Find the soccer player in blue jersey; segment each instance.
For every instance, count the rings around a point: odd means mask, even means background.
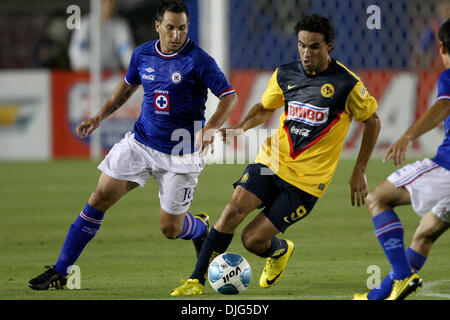
[[[366,203],[373,220],[376,235],[392,267],[391,271],[382,282],[380,287],[363,294],[355,294],[354,299],[359,300],[398,300],[403,299],[421,287],[422,280],[417,273],[424,265],[433,244],[450,226],[450,20],[447,20],[440,28],[438,35],[440,42],[440,54],[446,68],[441,74],[438,80],[438,94],[435,102],[388,150],[384,159],[393,161],[396,165],[400,165],[405,159],[406,152],[412,141],[444,122],[445,137],[436,154],[432,159],[425,159],[405,166],[395,172],[368,194]],[[413,236],[410,247],[405,251],[403,239],[403,228],[400,220],[394,211],[395,206],[411,204],[414,211],[422,217],[420,223]]]
[[[204,155],[214,138],[214,134],[228,118],[237,102],[236,93],[214,60],[188,38],[189,11],[181,1],[163,1],[158,10],[155,25],[160,39],[145,43],[135,49],[130,62],[127,74],[97,115],[81,123],[76,130],[78,135],[83,138],[88,136],[99,126],[102,121],[116,110],[142,85],[144,92],[141,114],[132,131],[113,147],[98,167],[102,171],[97,187],[90,197],[86,205],[70,228],[56,264],[29,282],[31,289],[45,290],[50,287],[63,288],[70,268],[75,262],[87,244],[96,234],[102,223],[105,211],[129,191],[137,187],[143,187],[152,176],[159,184],[160,212],[160,229],[167,239],[193,239],[197,255],[209,230],[208,216],[204,214],[193,216],[188,211],[200,173],[205,165]],[[208,88],[220,99],[216,111],[205,125],[204,114]]]

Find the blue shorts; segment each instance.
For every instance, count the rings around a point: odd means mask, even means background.
[[[264,208],[263,212],[279,231],[284,232],[289,226],[307,216],[314,206],[318,198],[290,184],[273,173],[266,165],[255,163],[247,166],[243,173],[242,177],[238,181],[233,184],[234,187],[241,186],[255,195],[263,202],[259,208]],[[265,174],[261,174],[263,169]],[[270,172],[273,174],[266,174]]]

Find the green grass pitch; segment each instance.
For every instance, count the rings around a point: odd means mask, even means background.
[[[44,270],[43,266],[55,263],[69,227],[85,204],[98,179],[99,173],[93,161],[71,161],[0,163],[0,300],[17,299],[175,299],[169,296],[170,290],[179,285],[181,277],[188,278],[195,264],[195,252],[191,241],[165,239],[159,230],[159,203],[156,183],[152,180],[143,188],[133,190],[107,212],[103,225],[95,239],[90,242],[76,263],[81,269],[81,290],[51,290],[40,292],[29,289],[26,282]],[[203,294],[194,299],[349,300],[354,293],[367,291],[366,282],[370,275],[366,269],[372,265],[380,267],[382,277],[391,269],[374,234],[366,207],[351,207],[348,182],[354,161],[343,159],[327,192],[309,216],[289,228],[283,236],[296,242],[296,249],[287,267],[284,277],[274,288],[260,289],[257,281],[266,261],[245,251],[240,241],[240,232],[243,226],[254,217],[257,211],[250,214],[238,230],[228,251],[239,253],[250,262],[253,272],[252,282],[247,290],[236,296],[220,296],[207,283]],[[190,212],[206,211],[214,223],[233,193],[232,183],[240,177],[245,165],[208,165],[201,175]],[[425,285],[418,294],[412,295],[407,299],[450,299],[450,254],[450,236],[447,232],[437,241],[421,274]],[[372,160],[367,171],[369,189],[373,188],[395,169],[394,165]],[[408,205],[397,210],[405,228],[405,243],[407,247],[419,219]],[[176,299],[191,299],[189,296]]]

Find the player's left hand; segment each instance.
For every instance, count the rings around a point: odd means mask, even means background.
[[[202,153],[207,154],[209,145],[211,148],[211,154],[215,153],[214,152],[214,143],[215,135],[218,131],[218,129],[207,129],[206,127],[196,133],[195,138],[195,148],[198,148]]]
[[[365,199],[367,195],[368,191],[367,180],[365,175],[363,171],[362,170],[355,169],[353,172],[349,182],[351,190],[351,200],[352,206],[355,206],[355,204],[359,207],[365,204]]]
[[[220,129],[220,133],[222,140],[222,142],[226,144],[230,144],[235,141],[236,138],[240,135],[244,133],[244,130],[241,128],[222,128]]]

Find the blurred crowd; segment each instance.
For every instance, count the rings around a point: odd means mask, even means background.
[[[450,17],[450,0],[389,0],[383,9],[382,14],[386,14],[385,9],[392,10],[382,20],[385,26],[391,20],[394,25],[398,23],[400,31],[383,29],[379,31],[380,37],[395,35],[391,38],[381,39],[389,45],[382,44],[383,54],[391,59],[401,58],[400,62],[391,64],[381,63],[377,64],[366,59],[368,54],[381,57],[375,50],[380,49],[363,33],[355,36],[354,19],[344,19],[348,10],[363,10],[355,4],[368,5],[371,1],[359,0],[229,0],[230,8],[230,41],[236,50],[230,51],[232,68],[269,68],[264,62],[273,63],[266,56],[271,54],[275,64],[282,60],[277,53],[287,51],[281,47],[296,46],[289,31],[299,15],[309,10],[323,11],[336,21],[338,36],[343,35],[356,50],[354,55],[364,61],[345,60],[350,48],[336,48],[336,52],[351,67],[385,68],[438,69],[443,68],[437,58],[436,33],[441,22]],[[0,1],[0,69],[11,68],[42,68],[86,70],[89,64],[89,0],[43,0],[32,2],[28,0],[16,0],[14,1]],[[157,37],[153,23],[155,10],[160,0],[101,0],[102,59],[103,69],[126,69],[134,47]],[[75,3],[81,8],[81,29],[69,30],[65,24],[69,14],[65,11],[68,6]],[[262,64],[255,64],[261,51],[267,54],[261,58]],[[400,49],[392,51],[390,46]],[[404,38],[398,40],[398,33]]]
[[[85,70],[89,67],[89,0],[74,1],[70,0],[43,0],[33,3],[28,0],[19,0],[12,2],[0,2],[0,68],[43,68]],[[102,63],[104,69],[126,69],[134,46],[157,37],[153,25],[153,15],[160,1],[131,0],[127,1],[113,0],[101,0],[101,33]],[[67,27],[66,22],[71,13],[66,13],[67,7],[75,3],[81,10],[81,28],[71,30]]]

